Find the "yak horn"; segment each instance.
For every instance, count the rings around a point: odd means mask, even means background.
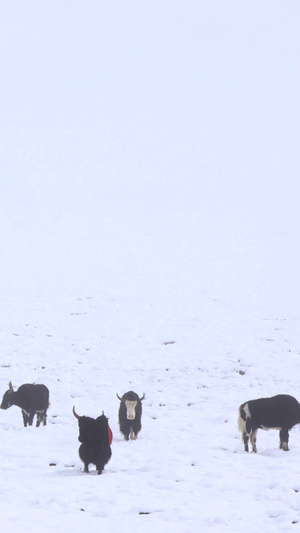
[[[122,401],[122,399],[118,394],[117,392],[116,394],[117,398],[121,401]]]
[[[144,395],[140,398],[139,399],[140,401],[144,400],[145,396],[145,393],[142,394]]]
[[[75,417],[75,418],[79,419],[80,417],[75,411],[75,406],[73,406],[73,413]]]

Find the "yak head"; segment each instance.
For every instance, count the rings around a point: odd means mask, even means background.
[[[134,420],[136,415],[136,409],[137,405],[141,403],[141,402],[145,397],[145,392],[141,398],[139,398],[138,394],[132,391],[129,391],[126,393],[121,397],[117,394],[116,394],[119,400],[125,405],[126,409],[126,413],[127,419],[132,420]]]
[[[13,387],[11,381],[9,383],[9,388],[5,393],[3,397],[2,402],[0,408],[5,410],[9,408],[13,405],[13,398],[14,392]]]
[[[78,421],[79,431],[79,436],[78,438],[80,442],[84,442],[89,439],[94,435],[95,431],[96,423],[95,419],[90,417],[84,416],[80,416],[76,413],[75,408],[75,406],[73,406],[73,413],[75,417]]]
[[[111,444],[113,437],[111,429],[108,422],[108,418],[104,414],[103,410],[102,415],[95,419],[90,417],[84,416],[79,416],[75,410],[75,406],[73,406],[73,413],[75,417],[78,421],[79,431],[79,435],[78,440],[81,442],[85,442],[98,437],[101,436],[107,435],[108,443]]]

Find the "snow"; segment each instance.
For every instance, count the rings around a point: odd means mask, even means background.
[[[299,5],[295,1],[281,6],[267,1],[248,4],[237,2],[135,2],[35,2],[18,0],[1,4],[2,113],[0,127],[0,238],[2,253],[0,267],[0,396],[7,390],[10,379],[15,388],[26,382],[44,383],[51,391],[47,426],[24,428],[19,407],[0,412],[1,498],[1,528],[13,527],[16,533],[44,531],[125,533],[135,531],[173,533],[215,532],[293,532],[300,522],[299,427],[292,428],[289,453],[278,450],[278,431],[258,432],[258,454],[245,454],[236,422],[238,405],[247,400],[285,392],[300,399],[297,370],[299,359],[299,139]],[[78,424],[71,411],[74,404],[79,414],[96,417],[104,410],[113,431],[112,456],[102,475],[85,474],[78,453]],[[118,395],[132,389],[144,396],[141,434],[136,441],[125,442],[118,429]]]

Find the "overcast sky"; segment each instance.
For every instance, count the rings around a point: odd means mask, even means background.
[[[0,130],[1,211],[4,225],[11,222],[4,247],[10,241],[10,230],[30,219],[32,227],[60,222],[61,210],[75,209],[79,212],[83,203],[82,220],[97,212],[97,206],[114,205],[115,212],[126,205],[154,212],[158,205],[166,211],[205,213],[214,226],[226,224],[244,227],[249,231],[275,235],[288,232],[294,239],[286,249],[287,264],[298,262],[299,208],[299,148],[300,40],[299,27],[300,5],[298,1],[167,1],[41,1],[2,2],[0,8],[1,113]],[[280,250],[281,243],[267,241],[271,251],[268,266],[278,261],[272,250]],[[45,215],[51,206],[51,218]]]

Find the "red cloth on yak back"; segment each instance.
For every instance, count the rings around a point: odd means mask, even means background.
[[[108,426],[108,440],[110,445],[111,445],[113,438],[112,430],[111,429],[109,425]]]

